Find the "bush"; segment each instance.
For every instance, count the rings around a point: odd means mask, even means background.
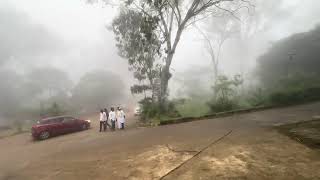
[[[251,92],[250,93],[249,98],[247,100],[250,105],[254,107],[259,106],[267,105],[269,104],[268,95],[260,88],[259,88]]]
[[[287,105],[291,104],[307,102],[311,101],[320,100],[320,87],[308,87],[310,88],[300,89],[292,89],[285,91],[277,91],[273,93],[270,95],[270,99],[273,104]]]
[[[142,100],[138,103],[140,104],[142,109],[141,116],[141,120],[144,122],[150,121],[153,119],[158,119],[158,120],[164,117],[166,118],[179,117],[180,117],[180,113],[176,110],[176,106],[174,101],[169,101],[165,104],[165,108],[164,109],[160,109],[160,107],[159,103],[155,102],[152,102],[151,98],[146,98]]]
[[[242,84],[243,80],[241,76],[240,75],[236,75],[232,78],[230,78],[226,76],[219,76],[213,88],[214,90],[215,95],[211,101],[207,103],[213,113],[214,113],[233,110],[238,108],[239,106],[238,100],[237,97],[237,90],[238,86]]]
[[[239,106],[237,102],[233,100],[227,99],[229,100],[218,99],[217,101],[209,102],[208,104],[210,108],[211,112],[215,113],[227,111],[233,110],[239,108]]]
[[[205,97],[197,97],[195,98],[191,98],[184,101],[183,102],[183,103],[176,104],[176,107],[182,117],[197,117],[208,114],[208,113],[210,110],[210,109],[206,103],[203,103],[209,98]]]
[[[153,118],[159,116],[160,112],[158,104],[152,102],[151,99],[146,98],[146,99],[141,100],[139,103],[141,106],[141,115],[140,117],[143,122],[145,122],[149,120],[151,118]]]

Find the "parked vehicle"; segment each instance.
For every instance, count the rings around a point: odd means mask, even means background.
[[[42,140],[47,139],[50,137],[73,132],[82,130],[86,130],[90,128],[90,120],[84,120],[78,119],[68,116],[58,116],[56,117],[51,117],[40,120],[36,125],[32,126],[31,133],[32,131],[32,136],[34,139],[38,139]]]

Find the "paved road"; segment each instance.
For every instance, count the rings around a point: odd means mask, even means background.
[[[18,135],[0,140],[0,179],[21,179],[25,180],[32,179],[76,179],[158,179],[172,169],[191,157],[195,152],[179,152],[185,150],[198,151],[231,130],[232,133],[197,156],[173,173],[164,179],[320,179],[320,152],[302,145],[279,133],[272,126],[284,123],[308,120],[315,116],[320,115],[320,102],[287,108],[275,109],[228,117],[153,128],[137,128],[133,126],[124,131],[98,133],[96,126],[87,131],[71,134],[50,139],[45,141],[33,142],[27,134]]]

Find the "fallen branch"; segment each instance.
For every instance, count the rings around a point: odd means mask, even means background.
[[[163,179],[178,169],[191,160],[196,157],[205,150],[209,148],[211,146],[217,143],[227,136],[231,134],[232,132],[232,130],[230,130],[230,131],[219,138],[215,140],[203,148],[195,154],[190,158],[179,165],[173,169],[166,173],[166,174],[159,178],[161,180]]]
[[[167,144],[166,145],[166,146],[169,150],[174,152],[177,153],[196,153],[200,151],[190,150],[176,150],[172,148]]]

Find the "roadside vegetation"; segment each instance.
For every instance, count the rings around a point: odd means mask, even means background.
[[[256,70],[251,74],[254,74],[258,83],[254,84],[248,85],[245,78],[240,75],[230,76],[220,74],[217,78],[213,78],[210,82],[211,87],[201,87],[194,81],[184,81],[184,97],[179,98],[175,98],[169,101],[173,110],[179,112],[171,116],[165,116],[166,119],[160,118],[160,121],[178,117],[199,117],[216,113],[234,110],[261,107],[292,105],[316,101],[320,100],[320,72],[319,68],[315,68],[315,64],[320,65],[317,59],[320,55],[317,49],[320,47],[320,42],[311,40],[317,38],[320,27],[318,27],[309,32],[294,35],[274,43],[274,44],[265,54],[258,58]],[[203,76],[213,76],[205,71]],[[155,117],[153,114],[149,114],[145,117]],[[188,92],[198,92],[198,94],[188,94]],[[209,89],[211,89],[211,94],[205,93]],[[188,72],[183,75],[187,76]],[[158,117],[161,117],[158,113]]]
[[[131,88],[132,94],[142,96],[140,103],[142,110],[141,121],[151,123],[158,122],[164,119],[182,117],[193,117],[232,110],[262,106],[285,105],[307,102],[320,99],[319,95],[319,68],[317,68],[319,54],[318,50],[320,45],[318,40],[319,27],[309,32],[297,34],[274,43],[268,51],[257,59],[257,66],[250,76],[254,76],[255,84],[242,75],[229,75],[224,73],[220,66],[222,60],[223,46],[225,42],[237,36],[250,37],[250,28],[256,27],[253,22],[246,22],[248,31],[241,31],[246,25],[237,20],[237,16],[241,16],[248,12],[233,12],[231,16],[229,9],[243,5],[248,1],[241,1],[239,5],[237,1],[210,1],[204,5],[195,0],[188,10],[189,4],[176,1],[138,1],[132,0],[121,4],[120,12],[114,19],[110,29],[114,32],[119,54],[127,60],[136,82]],[[180,81],[182,91],[175,97],[168,88],[169,82],[177,76],[177,72],[171,70],[171,64],[175,59],[175,51],[187,26],[196,29],[199,35],[204,38],[206,49],[212,63],[210,72],[193,71],[201,67],[192,68],[193,70],[185,73],[184,80]],[[219,18],[206,18],[207,9],[219,14]],[[201,26],[201,22],[205,22],[215,27],[213,31],[208,31]],[[202,82],[203,77],[211,77]],[[245,4],[248,8],[252,8],[250,4]],[[226,8],[221,11],[220,6]],[[196,80],[191,76],[197,76]],[[186,11],[182,8],[187,7]]]

